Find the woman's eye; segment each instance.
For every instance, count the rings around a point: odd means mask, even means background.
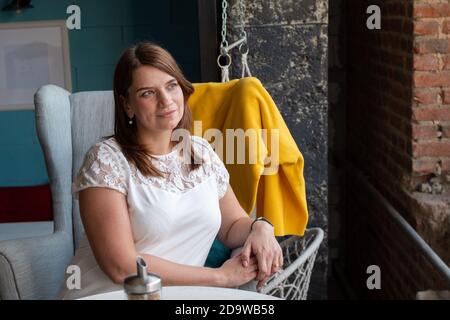
[[[172,83],[168,85],[168,89],[171,90],[177,87],[179,85],[176,83]]]
[[[146,96],[150,96],[154,95],[154,92],[152,91],[144,91],[141,96],[146,97]]]

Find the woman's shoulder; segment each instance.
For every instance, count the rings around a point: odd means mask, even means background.
[[[105,138],[102,140],[92,145],[88,152],[89,153],[95,153],[97,154],[101,152],[102,153],[121,153],[121,148],[120,146],[114,137],[108,137],[110,138]]]
[[[124,161],[125,159],[120,146],[114,137],[110,137],[102,140],[92,145],[89,149],[86,154],[86,160],[89,164],[89,162],[99,161],[101,163],[110,163],[108,164],[116,163],[121,165],[125,165]]]
[[[110,138],[94,143],[87,152],[84,161],[79,170],[74,182],[72,190],[76,199],[78,199],[78,192],[88,187],[105,187],[115,189],[126,195],[127,193],[127,181],[129,177],[129,168],[124,158],[118,154],[120,151],[117,144],[114,139]]]

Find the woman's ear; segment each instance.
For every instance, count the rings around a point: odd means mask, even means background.
[[[119,96],[120,102],[125,112],[129,118],[132,118],[133,116],[133,112],[127,101],[127,99],[122,95]]]

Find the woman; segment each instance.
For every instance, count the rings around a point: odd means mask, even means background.
[[[88,152],[74,184],[74,196],[79,199],[80,211],[87,238],[80,246],[71,264],[78,265],[81,270],[81,290],[63,289],[62,296],[67,299],[121,289],[124,278],[136,272],[136,258],[139,254],[145,259],[150,271],[161,276],[163,285],[190,285],[236,287],[257,278],[259,288],[282,264],[282,254],[270,223],[250,219],[238,202],[229,183],[229,175],[223,163],[205,139],[191,135],[179,142],[174,141],[174,131],[179,130],[190,130],[192,121],[190,110],[186,102],[194,90],[168,52],[152,43],[144,42],[126,50],[117,64],[114,77],[115,119],[115,135],[94,145]],[[226,261],[221,267],[216,269],[203,267],[215,236],[229,248],[244,247],[241,254]]]

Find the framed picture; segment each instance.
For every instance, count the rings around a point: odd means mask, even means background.
[[[38,88],[46,84],[54,84],[71,91],[71,81],[70,62],[68,42],[68,33],[65,20],[7,23],[0,24],[0,110],[34,109],[34,95]]]

